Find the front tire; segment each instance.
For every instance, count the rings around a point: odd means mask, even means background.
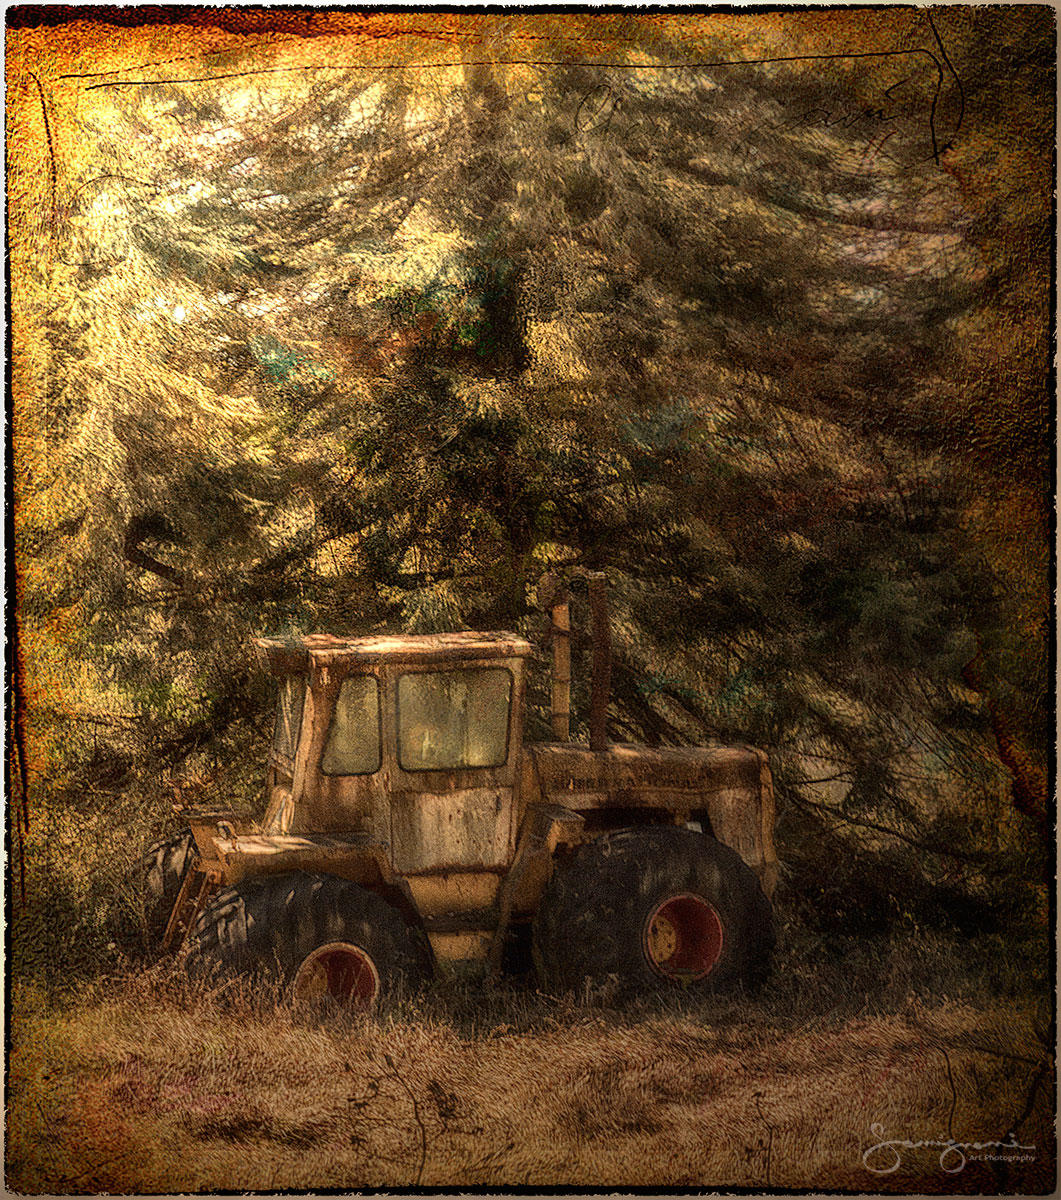
[[[349,881],[326,875],[294,873],[248,880],[222,891],[198,918],[190,936],[186,967],[192,978],[216,984],[244,978],[279,987],[288,1002],[369,1012],[401,990],[418,987],[430,972],[430,960],[424,933],[407,924],[401,913],[378,896]]]
[[[766,975],[775,940],[771,909],[754,872],[729,848],[702,833],[674,827],[651,827],[606,834],[577,849],[568,861],[558,865],[544,895],[534,925],[534,957],[543,986],[556,992],[577,991],[587,985],[612,989],[621,995],[677,990],[699,993],[718,992],[739,986],[756,987]]]

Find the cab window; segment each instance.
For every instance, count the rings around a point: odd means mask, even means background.
[[[403,770],[412,771],[496,767],[505,764],[508,752],[509,715],[512,695],[512,673],[505,668],[485,668],[411,673],[400,676],[398,682],[398,760]]]
[[[321,762],[321,771],[327,775],[360,775],[376,773],[381,764],[380,710],[378,681],[374,676],[350,676],[342,682],[333,713],[327,741]]]
[[[305,681],[303,677],[291,676],[283,679],[280,685],[274,730],[273,746],[276,752],[287,757],[294,757],[300,731],[304,705]]]

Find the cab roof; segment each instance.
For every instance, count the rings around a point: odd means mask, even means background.
[[[515,634],[507,632],[455,632],[429,635],[393,635],[343,638],[328,634],[320,634],[281,638],[255,638],[252,642],[264,667],[276,674],[303,674],[314,668],[349,670],[385,662],[451,662],[528,656],[532,649],[530,643]]]

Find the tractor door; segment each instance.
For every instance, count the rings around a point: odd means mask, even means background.
[[[395,767],[390,784],[391,845],[394,869],[404,873],[497,869],[507,866],[512,857],[514,793],[521,743],[523,694],[523,660],[511,657],[500,662],[393,667],[389,682],[395,716]]]

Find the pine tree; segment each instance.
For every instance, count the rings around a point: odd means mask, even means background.
[[[721,736],[777,746],[786,797],[942,847],[957,845],[950,816],[968,791],[990,795],[1003,778],[963,672],[980,637],[1002,646],[1008,619],[994,567],[968,538],[967,455],[954,446],[954,413],[973,414],[981,443],[991,395],[969,390],[975,345],[1003,337],[993,302],[1005,279],[1011,307],[1022,295],[1003,203],[976,202],[961,178],[957,100],[894,56],[832,65],[827,74],[803,63],[674,65],[734,59],[733,40],[646,18],[608,18],[592,28],[622,41],[609,67],[571,62],[569,26],[551,16],[539,22],[537,65],[504,66],[512,27],[490,21],[478,66],[294,73],[235,84],[165,83],[105,91],[67,211],[67,244],[37,307],[52,343],[53,384],[39,423],[54,444],[55,479],[35,485],[44,517],[25,517],[26,553],[45,565],[30,604],[82,606],[94,658],[112,665],[142,702],[177,676],[168,711],[231,708],[231,657],[246,634],[266,630],[535,626],[532,585],[543,571],[582,566],[608,571],[617,621],[613,736],[657,744]],[[989,18],[949,23],[967,58],[988,40]],[[1034,429],[1037,391],[1023,373],[1020,430]],[[905,94],[903,115],[884,121],[880,96]],[[984,65],[976,83],[996,96],[1000,68]],[[1042,47],[1026,56],[1041,92]]]

